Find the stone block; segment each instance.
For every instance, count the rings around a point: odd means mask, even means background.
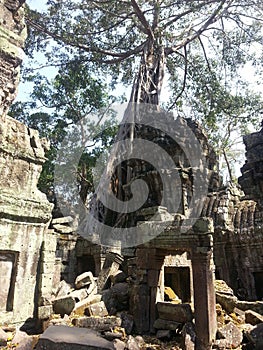
[[[52,313],[53,315],[53,306],[51,305],[46,305],[44,306],[39,306],[38,309],[38,318],[41,320],[47,319],[49,318]]]
[[[7,334],[4,330],[3,331],[1,327],[0,330],[0,346],[6,346],[7,344],[8,335]]]
[[[131,334],[133,329],[134,324],[134,320],[132,315],[124,311],[117,314],[117,316],[121,317],[122,322],[121,325],[125,330],[126,334]]]
[[[250,324],[252,325],[256,325],[260,323],[263,323],[263,316],[251,310],[247,310],[246,312],[245,310],[245,322]]]
[[[50,326],[40,337],[39,341],[37,345],[36,350],[96,350],[114,350],[114,347],[112,343],[101,337],[95,331],[73,327],[61,326]]]
[[[126,345],[127,350],[140,350],[140,348],[136,340],[133,336],[129,335],[128,338]]]
[[[230,348],[234,348],[234,349],[240,346],[241,342],[242,344],[243,336],[242,331],[235,325],[231,322],[228,323],[228,324],[218,330],[218,334],[222,339],[226,339],[227,343],[227,346]]]
[[[56,298],[64,297],[65,296],[69,294],[72,289],[71,285],[65,281],[64,280],[60,281],[60,282],[56,292]]]
[[[172,334],[170,330],[158,330],[156,334],[156,336],[158,339],[167,340],[171,338],[172,336]]]
[[[158,302],[157,305],[157,309],[159,314],[159,318],[166,320],[182,323],[190,322],[193,318],[193,315],[190,304],[175,304],[168,302]]]
[[[92,316],[101,317],[108,316],[108,312],[105,305],[103,301],[101,301],[90,305],[86,308],[85,313],[88,316]]]
[[[33,350],[38,340],[38,336],[31,336],[26,333],[19,330],[17,330],[11,342],[11,343],[14,347],[15,344],[15,349],[20,350]]]
[[[119,339],[115,339],[113,342],[114,349],[117,350],[125,350],[126,348],[126,343],[122,341]]]
[[[91,317],[86,316],[88,317],[82,317],[73,319],[72,322],[73,325],[78,327],[85,328],[90,328],[99,331],[109,331],[115,327],[121,327],[121,318],[115,316],[101,317],[95,317],[89,316]]]
[[[216,292],[216,302],[221,305],[223,309],[229,313],[235,312],[234,311],[234,310],[237,306],[237,301],[238,301],[237,297],[230,295]]]
[[[126,282],[127,275],[126,277],[126,275],[123,271],[119,270],[110,275],[110,278],[111,282],[113,285],[117,283]]]
[[[62,316],[66,315],[64,314],[70,315],[76,304],[75,298],[74,298],[71,296],[66,296],[61,298],[53,300],[52,305],[53,303],[53,309],[55,314],[59,314]]]
[[[85,312],[85,311],[89,305],[96,303],[100,301],[101,301],[102,295],[98,294],[94,294],[96,295],[91,295],[77,303],[76,304],[72,312],[76,315],[83,316],[84,316]]]
[[[253,328],[246,332],[245,333],[250,342],[254,345],[255,349],[258,350],[263,349],[263,323],[262,323],[253,327]]]
[[[194,232],[202,234],[207,233],[213,233],[214,231],[213,221],[211,218],[207,218],[208,217],[204,218],[200,218],[194,223],[193,228]]]
[[[176,322],[162,319],[158,318],[159,319],[155,320],[154,325],[153,325],[155,329],[164,330],[170,330],[174,331],[181,327],[181,323]]]
[[[67,224],[73,222],[73,218],[70,216],[66,216],[68,217],[64,217],[56,218],[52,219],[51,225],[52,223],[52,225],[59,224]]]
[[[195,350],[196,335],[193,323],[189,323],[191,322],[185,324],[182,330],[183,344],[183,346],[184,350]]]
[[[75,281],[75,285],[76,289],[78,289],[92,285],[95,285],[95,281],[93,275],[91,271],[87,271],[89,272],[85,272],[78,276],[77,277]]]
[[[83,289],[75,290],[73,291],[68,294],[68,295],[73,297],[75,299],[76,303],[85,299],[86,297],[87,299],[88,294],[86,289],[82,288]]]
[[[58,233],[63,234],[69,234],[73,232],[74,230],[74,228],[73,227],[60,224],[56,224],[54,225],[53,226],[53,227]]]

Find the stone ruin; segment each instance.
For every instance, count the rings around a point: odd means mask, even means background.
[[[233,185],[223,186],[215,169],[216,159],[201,128],[191,120],[181,121],[193,130],[206,150],[205,155],[209,163],[210,179],[207,195],[201,216],[187,233],[182,233],[181,226],[188,209],[188,203],[191,196],[191,169],[183,162],[177,163],[182,175],[182,201],[177,213],[171,215],[158,203],[158,191],[152,190],[151,205],[142,209],[135,220],[139,222],[146,220],[153,228],[163,222],[169,222],[162,234],[136,247],[123,249],[111,249],[92,243],[78,235],[70,217],[52,218],[52,206],[37,188],[37,183],[48,145],[46,141],[39,138],[38,133],[8,116],[7,111],[16,94],[25,36],[22,1],[5,0],[1,3],[0,20],[0,112],[0,173],[0,326],[8,332],[13,325],[29,331],[33,327],[40,332],[45,331],[38,342],[37,349],[61,349],[58,344],[66,342],[69,349],[141,349],[152,348],[140,337],[130,335],[154,333],[161,339],[168,339],[173,335],[182,335],[184,349],[238,348],[243,341],[243,349],[258,348],[262,347],[263,301],[263,254],[262,230],[263,218],[263,130],[244,137],[247,161],[241,170],[240,186]],[[25,349],[32,349],[36,342],[35,338],[28,338],[17,331],[13,343],[27,344]],[[176,159],[181,150],[160,135],[154,135],[170,149]],[[0,330],[0,346],[6,344],[8,336]],[[153,172],[146,169],[145,178],[153,184]],[[154,212],[158,214],[155,221],[148,221]],[[239,322],[243,326],[242,331],[235,325]]]

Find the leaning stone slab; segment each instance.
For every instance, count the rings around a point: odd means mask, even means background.
[[[103,317],[95,317],[89,316],[91,317],[84,317],[76,318],[72,320],[72,324],[75,326],[85,328],[90,328],[99,331],[110,331],[112,328],[121,326],[121,318],[115,316]]]
[[[37,345],[36,350],[113,350],[114,348],[113,344],[102,337],[98,336],[97,332],[90,330],[73,327],[63,326],[50,326],[40,337],[39,341]]]
[[[51,305],[47,305],[43,306],[39,306],[38,309],[38,317],[41,321],[42,320],[48,319],[53,312],[53,306]]]
[[[166,320],[182,323],[190,322],[193,318],[193,315],[190,304],[175,304],[168,302],[158,302],[157,305],[157,309],[159,314],[159,318]]]
[[[11,342],[12,346],[15,346],[15,349],[20,350],[33,350],[38,340],[38,336],[31,336],[26,333],[19,330],[17,330]]]
[[[263,316],[251,310],[247,310],[246,312],[245,310],[245,322],[250,324],[252,325],[256,325],[260,323],[263,323]]]

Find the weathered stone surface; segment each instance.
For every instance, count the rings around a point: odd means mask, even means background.
[[[94,278],[92,272],[88,271],[89,272],[85,272],[78,276],[75,281],[75,285],[76,289],[78,289],[89,286],[95,286],[95,283]]]
[[[246,312],[245,310],[245,322],[250,324],[252,325],[256,325],[260,323],[263,323],[263,316],[251,310],[247,310]]]
[[[170,330],[158,330],[156,334],[156,337],[159,339],[166,340],[170,339],[172,335]]]
[[[184,323],[189,322],[192,320],[193,316],[192,309],[191,311],[191,306],[188,304],[173,304],[169,302],[158,302],[157,304],[157,308],[159,315],[160,319],[168,320],[180,323]]]
[[[76,304],[75,298],[71,296],[66,296],[61,298],[53,300],[52,305],[53,303],[53,309],[55,314],[59,314],[62,316],[66,315],[64,314],[70,315]]]
[[[70,296],[74,298],[76,302],[76,303],[85,299],[89,296],[88,295],[87,289],[83,288],[82,289],[76,290],[73,291],[68,294],[68,296]]]
[[[7,342],[8,336],[6,332],[0,328],[0,346],[6,346],[7,344]]]
[[[85,313],[88,316],[92,316],[101,317],[108,316],[108,312],[105,305],[103,301],[101,301],[90,305],[86,308]]]
[[[238,308],[244,311],[249,310],[251,310],[260,314],[261,315],[263,315],[263,301],[250,302],[248,301],[237,301],[236,305],[237,307]]]
[[[64,234],[68,234],[73,232],[74,230],[74,228],[73,227],[60,224],[53,224],[53,228],[59,233]]]
[[[219,336],[220,336],[227,341],[227,347],[236,349],[235,348],[239,347],[242,342],[243,338],[243,335],[241,330],[231,322],[230,321],[227,325],[219,329],[218,332]]]
[[[38,318],[41,320],[48,319],[53,312],[53,306],[51,305],[46,305],[44,306],[39,306],[38,309]]]
[[[258,350],[263,349],[263,323],[257,325],[250,330],[245,333],[250,342],[255,346],[256,350]]]
[[[134,323],[133,317],[132,315],[127,313],[128,312],[122,311],[124,312],[117,313],[117,316],[121,318],[122,322],[121,325],[125,330],[126,334],[131,334],[133,329]]]
[[[85,312],[85,310],[89,305],[100,302],[102,297],[102,295],[98,294],[93,294],[95,295],[91,295],[81,301],[77,303],[76,304],[72,312],[74,314],[81,316],[81,315],[84,316]]]
[[[53,218],[51,222],[52,225],[59,224],[65,224],[73,222],[73,218],[70,216],[65,217]]]
[[[237,306],[237,301],[238,301],[237,297],[226,294],[220,293],[216,293],[216,302],[220,304],[223,308],[225,310],[229,313],[232,313]]]
[[[73,327],[61,326],[50,326],[40,337],[39,341],[37,345],[36,350],[105,350],[113,350],[114,348],[113,344],[105,339],[99,336],[95,331]]]
[[[100,331],[109,331],[115,327],[120,327],[121,325],[121,318],[114,316],[110,316],[106,317],[84,317],[76,318],[72,320],[73,325],[77,326],[78,327],[89,328],[94,329]]]
[[[154,323],[154,325],[153,325],[155,329],[166,330],[174,330],[174,331],[178,329],[181,325],[182,324],[177,322],[161,319],[162,318],[158,318]]]
[[[126,348],[126,343],[118,339],[115,339],[113,342],[114,349],[117,350],[125,350]]]
[[[12,345],[16,345],[15,348],[15,349],[22,350],[33,350],[38,341],[38,336],[31,336],[27,335],[27,333],[17,330],[11,342]]]
[[[110,278],[111,282],[113,285],[117,283],[126,282],[127,275],[126,277],[126,275],[123,271],[119,270],[110,275]]]
[[[126,345],[126,348],[129,350],[140,350],[140,348],[138,344],[137,343],[137,342],[133,336],[129,335],[128,338]]]
[[[99,274],[97,281],[98,292],[100,292],[104,289],[108,279],[109,279],[111,275],[115,274],[119,269],[119,267],[123,260],[123,257],[119,254],[111,252],[108,252],[106,256],[105,263],[104,261],[103,267]]]
[[[195,345],[196,335],[193,323],[189,323],[191,322],[185,324],[182,330],[183,342],[183,349],[186,350],[195,350]]]
[[[56,294],[56,298],[64,297],[65,296],[71,292],[72,288],[72,286],[64,280],[62,280],[61,282],[60,280],[55,296]]]

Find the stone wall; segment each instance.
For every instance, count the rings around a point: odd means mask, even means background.
[[[0,324],[9,323],[22,323],[29,318],[37,317],[38,307],[42,302],[44,297],[52,294],[56,241],[53,231],[47,230],[51,216],[52,205],[48,202],[45,195],[38,190],[37,183],[45,159],[46,141],[39,138],[38,132],[29,128],[17,121],[7,116],[8,109],[16,95],[19,76],[19,67],[23,54],[23,45],[26,33],[25,25],[23,19],[23,12],[22,1],[5,0],[0,2],[0,137],[0,285]]]

